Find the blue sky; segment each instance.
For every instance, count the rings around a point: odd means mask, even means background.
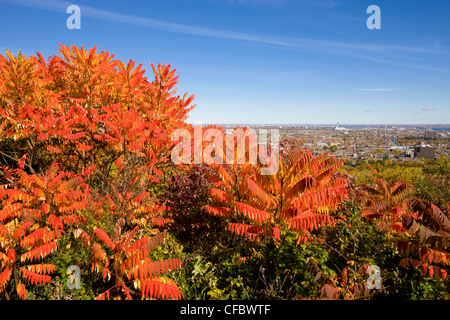
[[[310,124],[339,123],[346,124],[450,124],[450,2],[446,0],[413,1],[399,0],[176,0],[123,1],[0,0],[0,48],[31,55],[38,51],[47,57],[58,51],[58,43],[103,49],[115,54],[117,59],[127,61],[131,59],[143,64],[151,77],[150,62],[171,64],[180,76],[179,93],[195,94],[196,108],[191,112],[189,122],[216,123],[245,123]],[[81,30],[70,30],[65,26],[68,15],[65,8],[76,3],[81,9]],[[370,30],[366,27],[367,7],[373,4],[381,8],[381,30]]]

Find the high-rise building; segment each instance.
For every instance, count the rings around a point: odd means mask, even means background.
[[[428,140],[432,139],[436,141],[437,135],[436,131],[426,130],[424,133],[424,138]]]

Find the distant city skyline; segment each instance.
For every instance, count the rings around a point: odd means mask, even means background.
[[[394,128],[402,127],[409,128],[413,127],[413,128],[436,129],[446,129],[450,130],[450,124],[419,124],[421,123],[413,124],[407,124],[395,123],[391,124],[381,123],[370,123],[366,124],[360,123],[347,124],[343,123],[339,123],[339,126],[360,127],[379,127],[380,129],[385,127]],[[244,123],[240,123],[222,123],[219,125],[226,126],[246,126],[244,125],[253,126],[265,126],[269,127],[274,126],[282,126],[286,127],[293,126],[323,126],[336,128],[337,123],[281,123]],[[196,125],[213,125],[218,123],[205,123],[196,121],[191,124]]]
[[[178,94],[194,94],[196,107],[190,114],[189,122],[224,124],[233,123],[289,125],[340,124],[344,126],[360,124],[403,125],[450,124],[450,21],[448,17],[450,2],[443,0],[429,1],[345,0],[205,0],[127,1],[0,0],[0,41],[1,55],[7,48],[15,54],[20,50],[28,56],[40,51],[45,58],[57,52],[59,43],[109,51],[125,62],[131,59],[143,64],[147,77],[152,78],[150,62],[172,64],[179,76]],[[65,9],[70,5],[78,5],[81,10],[81,30],[70,30],[65,26],[69,15]],[[365,24],[370,15],[365,10],[371,5],[377,5],[381,10],[381,30],[369,30]]]

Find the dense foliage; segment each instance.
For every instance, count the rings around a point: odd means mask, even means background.
[[[45,60],[40,53],[26,58],[22,53],[0,55],[0,299],[393,299],[449,299],[448,275],[450,260],[450,163],[446,158],[403,164],[386,161],[349,165],[327,153],[315,155],[295,140],[281,140],[277,171],[269,175],[261,174],[262,163],[238,163],[174,164],[169,156],[177,141],[172,141],[172,133],[178,129],[195,130],[186,121],[194,96],[176,94],[177,77],[170,65],[152,65],[152,79],[146,78],[144,69],[133,61],[123,63],[107,52],[61,45],[59,53]],[[201,150],[212,150],[205,142]],[[252,153],[247,145],[243,155]],[[75,265],[81,274],[72,274]]]

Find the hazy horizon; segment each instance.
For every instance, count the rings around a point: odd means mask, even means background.
[[[216,122],[214,123],[210,122],[206,123],[200,122],[192,122],[188,120],[187,122],[194,125],[196,124],[209,125],[215,124],[218,125],[244,125],[279,126],[336,126],[337,123],[251,123],[247,122],[225,123]],[[440,128],[441,127],[450,129],[450,124],[437,124],[439,123],[431,124],[424,124],[418,123],[414,124],[398,123],[340,123],[339,121],[339,125],[343,127],[346,126],[390,126],[390,127],[394,126],[415,127],[431,127],[435,126]]]

